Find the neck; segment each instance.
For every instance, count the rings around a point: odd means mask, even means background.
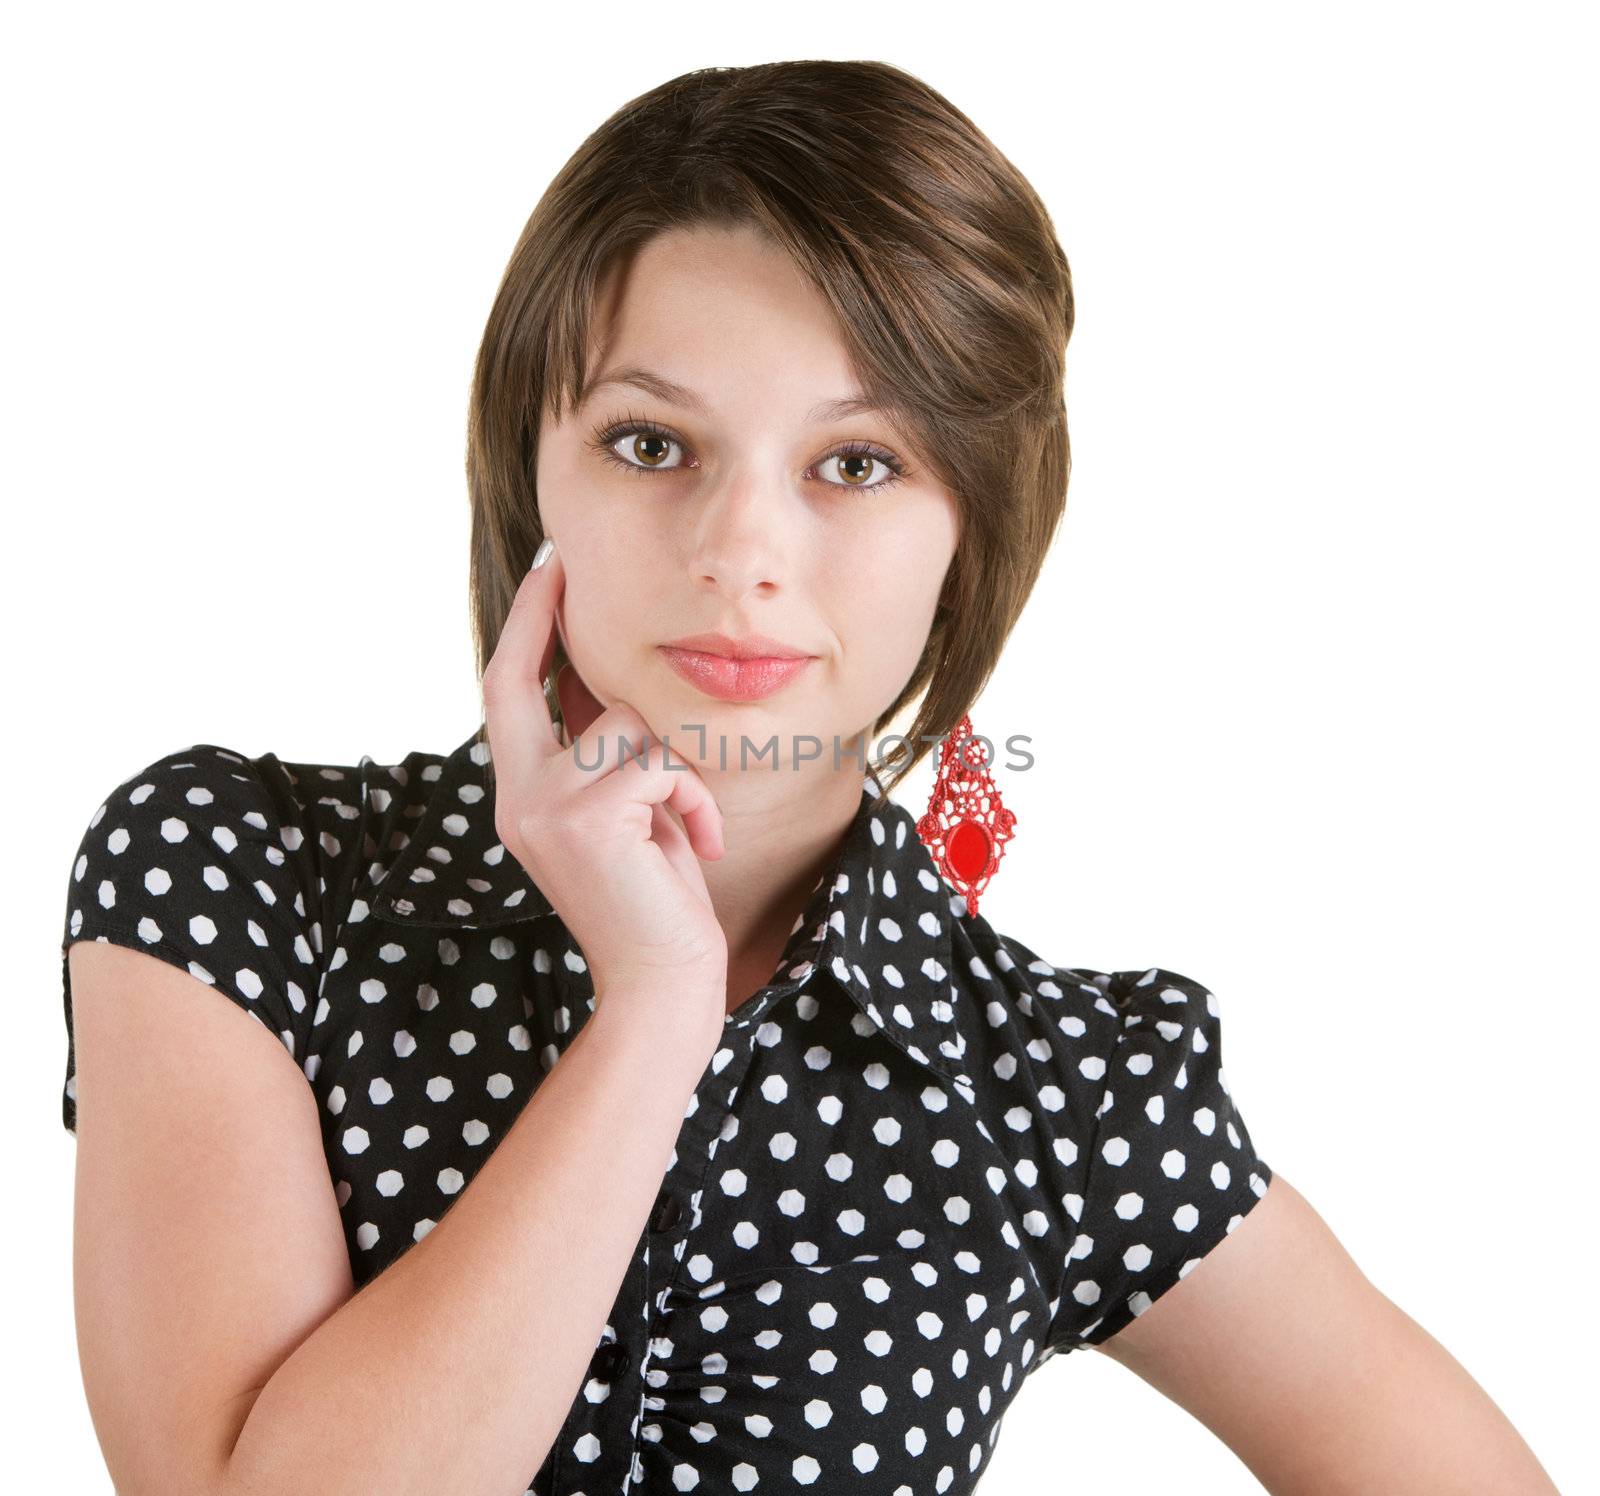
[[[818,880],[836,857],[860,803],[862,776],[859,766],[847,765],[839,772],[824,764],[805,771],[705,773],[706,781],[723,815],[725,851],[722,859],[700,863],[712,904],[727,939],[729,962],[727,1009],[730,1013],[771,978],[797,918],[802,914]]]

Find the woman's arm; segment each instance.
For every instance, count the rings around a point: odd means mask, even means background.
[[[579,1389],[659,1189],[684,1115],[716,1036],[608,1020],[601,1002],[480,1169],[430,1232],[355,1294],[314,1103],[304,1077],[275,1036],[185,972],[114,944],[80,941],[71,948],[80,1084],[75,1252],[80,1354],[91,1411],[117,1489],[129,1495],[264,1496],[302,1492],[445,1496],[521,1489],[542,1464]],[[639,1014],[645,1006],[618,1002],[615,1013]]]
[[[634,1005],[602,999],[473,1180],[431,1231],[328,1320],[277,1371],[252,1406],[232,1454],[225,1490],[261,1496],[304,1492],[436,1496],[518,1490],[541,1467],[580,1388],[659,1190],[691,1097],[712,1051],[709,1045],[611,1019]]]
[[[1196,1268],[1098,1349],[1118,1361],[1198,1418],[1235,1451],[1274,1496],[1368,1496],[1395,1491],[1417,1496],[1552,1496],[1557,1490],[1523,1439],[1467,1371],[1433,1338],[1369,1282],[1315,1210],[1279,1172],[1258,1204]]]

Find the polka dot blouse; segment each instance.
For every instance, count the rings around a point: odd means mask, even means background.
[[[995,930],[942,881],[903,806],[872,813],[870,776],[839,860],[819,881],[770,983],[736,1009],[688,1107],[658,1196],[559,1438],[527,1487],[538,1496],[600,1496],[619,1491],[843,1490],[899,1496],[973,1491],[1022,1378],[1057,1354],[1105,1342],[1187,1274],[1249,1213],[1272,1179],[1226,1089],[1216,997],[1198,982],[1163,968],[1105,973],[1055,965]],[[145,951],[190,973],[268,1026],[295,1059],[314,1095],[358,1289],[424,1236],[460,1196],[594,1007],[585,960],[549,904],[496,837],[488,745],[479,730],[451,754],[413,752],[395,765],[316,766],[199,744],[161,759],[118,786],[93,813],[70,872],[62,959],[68,1042],[63,1122],[76,1125],[67,946],[90,937]]]

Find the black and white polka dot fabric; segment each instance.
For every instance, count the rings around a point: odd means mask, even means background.
[[[940,878],[905,808],[871,813],[870,778],[845,846],[798,922],[772,982],[727,1017],[724,1042],[706,1068],[588,1373],[548,1459],[528,1484],[540,1496],[606,1496],[619,1491],[848,1490],[897,1496],[973,1491],[1022,1378],[1057,1354],[1106,1341],[1193,1268],[1250,1210],[1271,1182],[1224,1082],[1217,1000],[1200,983],[1166,970],[1102,972],[1053,965],[973,915]],[[488,747],[478,731],[451,754],[412,753],[396,765],[315,766],[198,745],[161,759],[116,788],[93,815],[71,870],[62,961],[69,1043],[63,1122],[76,1126],[67,946],[88,937],[144,950],[192,974],[271,1027],[313,1088],[358,1288],[431,1230],[472,1179],[591,1011],[594,993],[585,961],[547,901],[496,837]]]

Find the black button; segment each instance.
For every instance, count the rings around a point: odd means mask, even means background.
[[[592,1358],[591,1371],[594,1376],[609,1382],[618,1380],[626,1371],[632,1359],[627,1347],[619,1341],[613,1341],[601,1346]]]
[[[650,1229],[654,1232],[664,1232],[671,1229],[679,1219],[681,1212],[681,1206],[677,1197],[664,1189],[657,1201],[650,1223]]]

